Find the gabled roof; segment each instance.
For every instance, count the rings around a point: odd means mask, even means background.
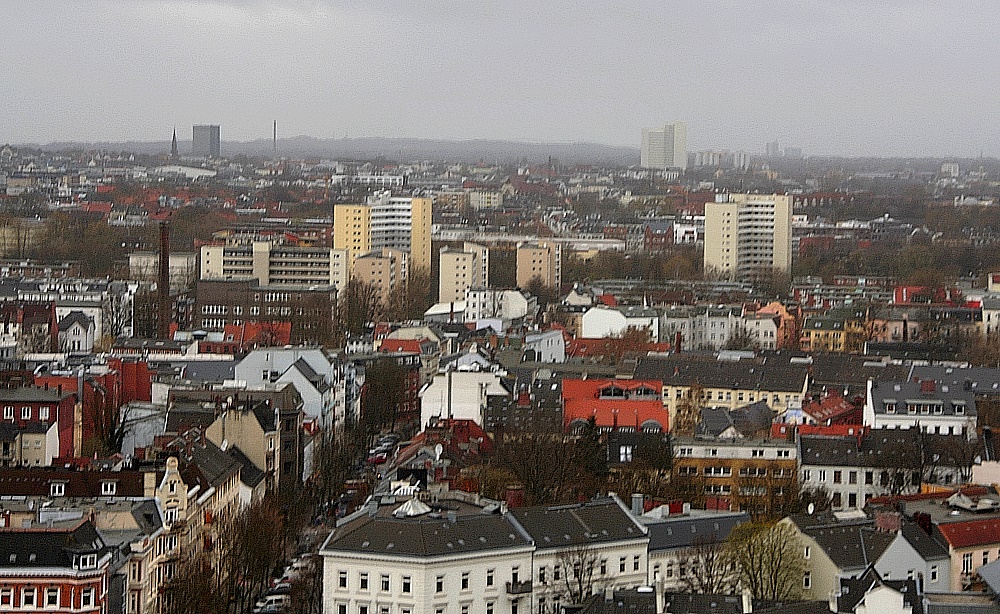
[[[244,484],[252,488],[256,487],[265,478],[265,473],[259,468],[236,446],[230,446],[225,452],[241,465],[240,481]]]
[[[841,589],[837,596],[837,612],[854,612],[858,606],[872,590],[882,587],[890,589],[901,594],[904,605],[909,605],[913,612],[923,612],[923,607],[917,585],[915,580],[883,580],[873,566],[869,566],[861,576],[853,578],[842,578],[840,582]]]
[[[74,324],[79,324],[85,331],[95,324],[93,318],[86,316],[82,311],[72,311],[58,322],[58,331],[67,331]]]
[[[808,365],[789,363],[787,359],[776,356],[770,357],[766,360],[719,361],[713,358],[702,358],[682,354],[665,357],[645,357],[640,359],[635,371],[635,377],[641,379],[660,379],[665,386],[690,386],[698,384],[710,388],[757,390],[794,393],[803,391],[808,374]]]
[[[1000,518],[995,517],[987,519],[971,520],[958,522],[938,523],[937,528],[941,535],[953,549],[965,548],[983,545],[992,545],[1000,543]]]
[[[722,543],[734,527],[749,520],[747,513],[722,513],[716,514],[660,519],[643,517],[639,520],[647,527],[649,538],[649,552],[691,547],[696,544]]]
[[[288,369],[295,369],[303,375],[312,385],[315,389],[321,393],[325,392],[331,387],[326,383],[325,379],[314,370],[305,359],[300,357]]]
[[[920,469],[921,436],[917,429],[875,429],[859,437],[854,436],[838,437],[815,435],[802,435],[799,439],[799,454],[800,464],[804,466],[834,466],[906,469]]]

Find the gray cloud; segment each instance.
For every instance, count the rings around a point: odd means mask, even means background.
[[[232,0],[213,2],[190,0],[71,0],[67,2],[0,0],[5,57],[0,63],[0,104],[7,118],[0,125],[0,141],[163,139],[175,124],[183,135],[194,122],[221,122],[225,139],[250,139],[268,135],[272,118],[283,134],[592,141],[636,145],[641,127],[678,119],[689,122],[689,148],[728,147],[758,151],[770,139],[804,147],[808,153],[938,155],[1000,154],[995,108],[1000,108],[1000,78],[992,68],[998,58],[990,40],[1000,21],[993,3],[983,0],[958,2],[831,0],[820,2],[705,0],[681,3],[645,0],[557,2],[493,1]]]

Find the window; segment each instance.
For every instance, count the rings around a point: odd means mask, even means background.
[[[511,572],[511,579],[512,583],[516,583],[515,584],[519,582],[519,567],[515,566],[513,566]]]
[[[93,607],[95,604],[95,588],[84,588],[81,594],[81,605],[84,607]]]
[[[48,420],[50,415],[50,409],[47,405],[39,408],[39,420]]]
[[[338,578],[338,587],[347,589],[348,585],[348,571],[339,571]]]
[[[411,593],[411,576],[403,576],[401,586],[402,593],[407,594]]]
[[[89,555],[81,555],[79,558],[79,569],[91,569],[97,566],[97,554],[91,554]]]
[[[486,573],[486,586],[491,587],[489,586],[494,586],[494,581],[495,569],[488,569]]]
[[[842,507],[842,496],[840,492],[836,492],[832,494],[831,505],[832,507],[838,509]]]
[[[4,588],[0,590],[0,607],[11,607],[13,604],[13,588]]]
[[[938,566],[933,564],[930,568],[929,579],[930,582],[938,582]]]
[[[554,566],[553,573],[553,577],[554,581],[559,581],[561,578],[561,571],[560,564],[559,566],[558,564]]]
[[[512,601],[511,604],[511,614],[518,614],[518,602],[516,601]]]
[[[390,589],[390,576],[387,574],[381,574],[381,590],[384,592],[388,592]]]
[[[104,496],[114,496],[116,493],[116,482],[112,481],[101,481],[101,494]]]
[[[600,564],[600,573],[602,576],[607,574],[607,559],[601,559]]]
[[[461,578],[461,590],[468,590],[470,587],[470,580],[469,576],[470,576],[469,572],[463,572]]]
[[[36,588],[23,588],[22,591],[22,599],[21,603],[22,607],[36,607]]]
[[[31,417],[31,410],[30,406],[22,406],[21,411],[21,420],[29,420]]]
[[[538,571],[538,575],[539,583],[544,584],[546,583],[546,569],[544,566],[540,567]]]
[[[55,497],[59,497],[64,496],[65,492],[65,482],[54,482],[50,484],[50,496]]]
[[[809,559],[811,555],[811,547],[809,546],[805,546],[804,549],[804,557],[805,559]]]
[[[985,550],[984,550],[982,554],[982,564],[986,566],[989,562],[989,552]]]
[[[435,586],[435,592],[439,593],[443,592],[444,588],[444,575],[440,575],[436,577]]]
[[[851,484],[857,484],[858,476],[858,472],[856,471],[850,471],[849,474],[848,479],[848,483]]]
[[[811,588],[811,572],[807,571],[803,575],[803,589],[807,590]]]
[[[45,607],[57,607],[59,604],[59,589],[55,587],[51,587],[46,589],[45,594]]]
[[[359,585],[361,590],[368,590],[368,574],[369,573],[365,572],[360,573],[360,578]]]
[[[962,560],[962,573],[966,574],[970,574],[972,571],[972,561],[973,557],[972,553],[964,553]]]
[[[842,483],[842,473],[844,473],[840,470],[835,470],[833,473],[833,483],[838,484]]]
[[[358,613],[361,614],[368,614],[369,610],[368,606],[366,605],[359,605],[359,608]]]
[[[621,445],[619,449],[619,462],[623,463],[627,463],[633,461],[633,446],[629,445]]]
[[[342,604],[338,604],[338,614],[347,614],[347,608],[348,608],[347,604],[341,603]]]
[[[866,471],[865,474],[865,484],[868,485],[873,485],[874,481],[874,476],[873,471]]]
[[[857,508],[857,493],[848,493],[848,508]]]
[[[494,614],[494,602],[489,600],[486,604],[486,614]]]
[[[803,481],[810,481],[811,479],[811,470],[805,469],[807,470],[803,470]]]
[[[826,482],[827,478],[827,471],[825,470],[819,470],[818,475],[818,480],[821,482]]]
[[[621,572],[625,572],[626,570],[626,557],[620,557],[619,571]]]

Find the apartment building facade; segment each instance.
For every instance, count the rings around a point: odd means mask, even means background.
[[[767,278],[776,273],[788,273],[791,269],[792,241],[791,223],[792,213],[791,196],[774,194],[718,194],[714,203],[705,203],[705,241],[704,262],[705,270],[713,272],[724,278],[734,280],[751,280],[757,278]]]
[[[254,278],[263,286],[303,285],[331,285],[341,289],[345,287],[348,277],[348,262],[346,250],[321,247],[306,247],[280,244],[269,241],[254,241],[248,244],[206,245],[201,246],[200,279],[207,280]]]

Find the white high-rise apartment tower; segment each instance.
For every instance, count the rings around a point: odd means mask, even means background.
[[[687,163],[686,134],[686,123],[676,122],[672,124],[665,124],[662,129],[645,128],[642,132],[641,159],[640,164],[645,168],[664,170],[673,169],[686,169]]]
[[[705,209],[705,235],[704,266],[706,273],[714,272],[727,279],[744,280],[770,276],[774,272],[788,273],[791,269],[792,245],[791,219],[792,215],[791,196],[772,194],[717,194],[715,203],[707,203]]]

